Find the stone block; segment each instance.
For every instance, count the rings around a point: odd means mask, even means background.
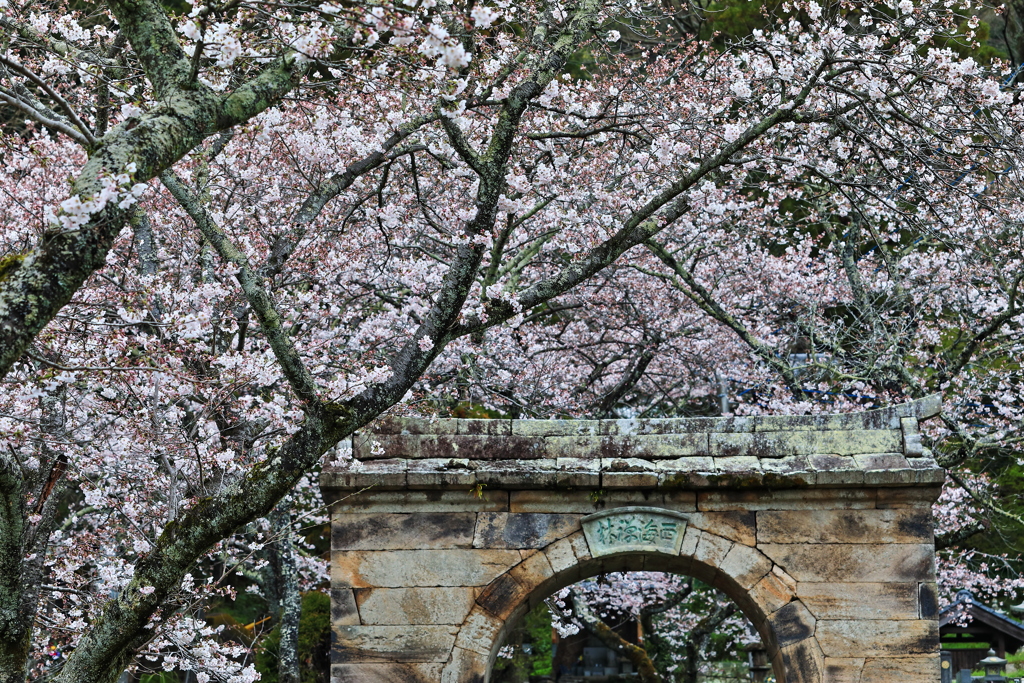
[[[626,490],[604,491],[546,491],[521,490],[510,492],[510,511],[517,513],[567,513],[588,514],[609,508],[635,505],[661,506],[664,501],[664,495],[656,491],[630,491]],[[600,476],[596,471],[594,476]]]
[[[825,656],[844,657],[900,657],[911,655],[937,653],[939,648],[938,620],[912,620],[908,621],[882,620],[824,620],[818,620],[816,636]]]
[[[545,439],[513,435],[428,435],[376,435],[354,444],[353,453],[356,459],[385,459],[390,458],[413,459],[435,459],[464,458],[474,460],[520,460],[544,458],[547,454]]]
[[[697,507],[699,511],[749,510],[812,510],[824,508],[840,509],[871,508],[875,507],[875,491],[871,489],[856,488],[846,489],[799,489],[788,489],[733,491],[707,491],[697,493]]]
[[[727,417],[658,418],[617,420],[619,427],[618,433],[623,435],[640,434],[672,434],[726,432],[746,432],[753,431],[755,422],[760,418],[742,416]]]
[[[686,556],[690,557],[694,556],[698,545],[702,535],[702,531],[698,528],[689,524],[685,530],[683,540],[680,549],[680,556]]]
[[[545,439],[548,456],[561,457],[573,457],[614,459],[619,458],[662,459],[707,453],[708,445],[707,435],[702,433],[639,435],[631,436],[614,435],[596,436],[550,436]]]
[[[625,457],[621,458],[602,458],[599,460],[601,472],[628,472],[649,473],[654,472],[658,469],[654,461],[631,457]]]
[[[524,559],[520,563],[509,570],[509,574],[514,578],[530,593],[545,593],[539,596],[540,600],[547,596],[544,589],[553,582],[554,572],[544,553],[538,552]]]
[[[330,590],[331,608],[331,621],[333,626],[345,626],[358,625],[361,623],[356,601],[352,589],[343,587],[332,587]]]
[[[468,419],[462,418],[453,420],[456,424],[456,433],[462,435],[511,435],[511,428],[512,420],[496,419]]]
[[[568,578],[575,582],[578,572],[578,561],[572,547],[572,541],[568,538],[562,538],[547,546],[543,551],[555,575],[568,573]]]
[[[870,658],[866,660],[861,677],[860,683],[875,683],[914,682],[929,683],[940,680],[940,658],[937,650],[935,653],[913,656],[898,656],[883,658]]]
[[[320,480],[321,487],[325,489],[360,489],[372,487],[376,490],[393,490],[404,489],[407,484],[407,465],[405,461],[393,459],[373,462],[363,462],[353,461],[342,467],[325,467],[321,473]]]
[[[416,587],[412,588],[377,588],[355,589],[355,598],[358,605],[360,619],[364,625],[391,625],[428,624],[443,625],[463,623],[473,606],[475,589],[462,587]]]
[[[805,456],[810,467],[815,471],[820,471],[834,473],[856,471],[862,471],[853,456],[827,453],[815,453]]]
[[[668,471],[660,471],[659,482],[659,487],[668,491],[678,491],[706,489],[716,486],[720,478],[718,473],[714,469],[707,471],[688,471],[684,470]]]
[[[766,615],[769,615],[792,601],[796,594],[796,585],[795,580],[778,567],[776,566],[751,588],[750,597]]]
[[[918,620],[918,583],[879,583],[801,582],[797,589],[798,597],[818,619],[856,620],[860,619],[875,620],[881,619],[904,620]]]
[[[434,459],[412,460],[408,461],[407,484],[410,488],[446,488],[450,487],[471,488],[475,486],[477,482],[475,470],[475,462],[467,459],[450,459]]]
[[[728,457],[715,457],[714,460],[715,469],[720,473],[754,477],[760,478],[762,471],[758,457],[739,455]]]
[[[862,470],[856,469],[832,469],[822,468],[815,473],[815,481],[817,486],[824,487],[860,487],[864,485],[865,481],[865,474]]]
[[[773,565],[771,561],[756,549],[735,542],[718,567],[720,575],[728,577],[745,590],[749,590],[767,574],[771,571]]]
[[[511,421],[511,433],[518,436],[537,437],[583,435],[596,436],[601,434],[603,420],[539,420],[519,419]]]
[[[664,497],[664,507],[680,512],[688,512],[696,510],[696,492],[692,491],[665,491],[663,495]]]
[[[505,491],[464,489],[466,490],[428,491],[385,491],[371,490],[348,494],[333,503],[332,510],[336,516],[351,513],[392,513],[401,509],[404,513],[423,512],[499,511],[509,511],[509,493]]]
[[[529,589],[525,586],[510,573],[506,573],[499,576],[482,590],[476,600],[478,605],[492,615],[501,620],[507,620],[512,613],[526,600],[529,594]]]
[[[694,559],[712,567],[718,567],[732,548],[733,542],[725,538],[705,532],[702,533],[696,549],[693,555]]]
[[[918,420],[913,417],[908,418],[901,418],[900,423],[904,438],[904,453],[909,457],[920,457],[923,453],[923,446],[918,428]]]
[[[601,475],[598,470],[585,470],[564,469],[559,466],[554,475],[556,489],[596,489],[600,488]]]
[[[475,473],[477,483],[481,486],[509,489],[513,488],[528,489],[555,488],[560,475],[556,468],[556,463],[552,460],[494,460],[479,463]]]
[[[629,448],[625,453],[638,458],[656,459],[677,458],[685,456],[706,454],[708,450],[708,438],[706,434],[701,432],[663,434],[644,436],[630,437],[625,445]]]
[[[459,626],[439,626],[420,625],[416,626],[343,626],[334,628],[335,638],[332,648],[332,661],[351,662],[443,662],[447,661],[459,630]]]
[[[558,513],[482,513],[478,516],[473,546],[479,548],[541,548],[579,529],[579,521],[582,515]]]
[[[791,443],[792,435],[785,432],[770,432],[766,433],[715,433],[709,434],[709,448],[707,452],[716,458],[725,457],[744,456],[769,459],[783,457],[796,454]]]
[[[877,510],[850,509],[844,510],[757,511],[757,539],[759,543],[780,543],[785,544],[804,543],[919,543],[932,541],[932,517],[930,511],[921,509],[891,510]]]
[[[452,549],[448,550],[413,550],[333,552],[331,569],[332,585],[339,587],[347,586],[360,588],[383,587],[483,586],[521,560],[519,553],[511,550]]]
[[[592,559],[592,555],[587,541],[585,535],[581,530],[567,537],[577,558],[578,562],[585,562]]]
[[[913,582],[932,579],[934,575],[934,546],[930,544],[797,544],[790,545],[762,544],[757,547],[778,565],[786,568],[787,572],[799,582],[868,582],[872,583],[893,582]]]
[[[946,470],[937,466],[919,466],[912,460],[907,459],[915,470],[915,480],[918,485],[939,485],[943,484],[946,478]]]
[[[654,488],[659,485],[660,477],[658,472],[601,472],[601,487],[609,489],[621,489]]]
[[[457,647],[453,651],[451,660],[445,666],[438,681],[442,683],[483,683],[489,668],[488,655]]]
[[[939,619],[938,589],[935,581],[920,583],[918,589],[918,606],[919,618],[924,619]]]
[[[414,513],[410,514],[362,513],[335,515],[331,528],[332,550],[388,550],[442,548],[468,548],[473,546],[473,536],[477,521],[477,514],[472,512],[450,513]]]
[[[758,431],[755,424],[755,433],[709,434],[710,453],[715,456],[747,455],[762,458],[779,458],[788,456],[827,453],[838,455],[853,455],[865,453],[889,453],[902,450],[903,444],[902,432],[898,430],[857,430]]]
[[[754,418],[754,431],[815,431],[826,430],[833,431],[889,429],[896,429],[900,428],[899,417],[894,409],[898,407],[852,413],[823,415],[794,415],[760,416]]]
[[[853,456],[859,468],[866,471],[873,470],[900,470],[911,469],[910,464],[902,454],[896,453],[878,453],[876,454],[862,454]]]
[[[810,461],[809,456],[803,455],[793,455],[775,459],[764,459],[759,461],[762,470],[765,474],[786,475],[790,475],[798,473],[807,473],[815,470]]]
[[[331,665],[331,683],[436,683],[441,677],[444,665],[440,663],[411,663],[401,664],[389,663],[385,664],[377,663],[356,663],[342,662]]]
[[[862,430],[829,431],[806,432],[801,434],[810,436],[806,440],[800,439],[795,448],[796,454],[809,453],[832,453],[840,455],[849,455],[902,452],[903,440],[902,430],[896,429]]]
[[[825,681],[829,683],[861,683],[861,674],[865,660],[862,658],[839,658],[825,657],[824,660]],[[934,683],[930,679],[927,683]]]
[[[794,600],[767,616],[772,628],[779,647],[784,648],[798,643],[814,636],[817,621],[807,608],[798,600]]]
[[[456,645],[460,648],[488,656],[503,626],[502,620],[485,612],[481,609],[475,609],[467,618],[458,634]]]
[[[706,473],[713,473],[716,471],[714,458],[707,456],[694,456],[660,460],[655,461],[655,466],[658,471],[666,474],[666,475],[691,473],[695,472]]]
[[[756,536],[755,513],[742,511],[728,511],[724,512],[700,512],[688,515],[688,525],[695,528],[720,536],[745,545],[752,546],[756,544]]]
[[[451,435],[457,433],[460,420],[449,418],[422,418],[388,416],[379,418],[370,425],[370,429],[362,430],[354,435],[353,439],[366,439],[375,434],[384,435],[410,434],[415,435]]]
[[[550,459],[555,462],[555,468],[560,471],[585,472],[599,472],[600,468],[600,458],[568,457],[558,457]]]
[[[912,485],[917,482],[918,474],[917,470],[907,469],[902,470],[869,470],[864,472],[864,486],[891,486]]]
[[[823,683],[824,658],[821,650],[813,638],[807,638],[793,645],[780,648],[779,652],[786,675],[786,683]]]
[[[941,492],[941,487],[930,487],[898,488],[886,488],[878,489],[876,507],[883,509],[914,508],[924,508],[930,510],[933,503],[938,497]]]

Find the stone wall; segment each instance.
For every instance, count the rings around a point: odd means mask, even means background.
[[[938,680],[938,631],[931,504],[938,494],[943,476],[916,439],[917,420],[934,412],[934,402],[829,419],[785,418],[721,421],[576,422],[564,421],[390,421],[371,434],[356,436],[356,455],[366,460],[323,472],[322,487],[332,503],[333,682],[485,682],[505,633],[523,613],[561,587],[604,572],[628,570],[670,571],[694,576],[728,593],[760,631],[779,681],[827,683],[933,683]],[[522,450],[537,457],[512,458]]]

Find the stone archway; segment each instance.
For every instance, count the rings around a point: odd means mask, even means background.
[[[350,467],[325,469],[320,483],[332,507],[333,682],[485,682],[505,631],[534,604],[562,586],[602,572],[641,569],[691,574],[730,595],[760,631],[780,683],[884,682],[933,683],[939,677],[938,634],[931,505],[945,474],[921,448],[916,423],[939,412],[937,399],[928,399],[894,408],[840,416],[597,421],[395,420],[353,440],[356,460]]]

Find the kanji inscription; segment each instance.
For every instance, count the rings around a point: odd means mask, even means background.
[[[687,517],[674,511],[648,507],[624,507],[596,513],[583,519],[582,524],[592,555],[596,557],[616,553],[633,551],[658,552],[679,554]]]

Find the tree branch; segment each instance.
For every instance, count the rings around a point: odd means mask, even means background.
[[[198,229],[223,260],[239,268],[236,277],[253,311],[257,317],[277,360],[297,397],[310,407],[320,406],[319,388],[303,362],[290,337],[283,327],[281,319],[261,278],[250,265],[246,256],[234,244],[223,230],[218,226],[194,193],[183,184],[173,171],[168,170],[161,174],[161,181],[194,221]]]

